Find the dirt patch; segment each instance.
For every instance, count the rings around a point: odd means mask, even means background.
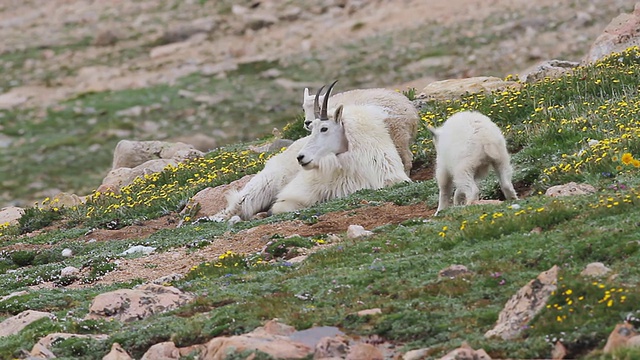
[[[345,233],[349,225],[355,224],[360,225],[367,229],[374,229],[380,226],[390,224],[397,224],[410,219],[431,217],[435,210],[423,203],[405,206],[401,206],[390,203],[385,203],[380,205],[366,204],[356,209],[331,213],[319,216],[316,222],[309,224],[296,220],[262,225],[233,234],[229,233],[215,239],[211,245],[195,250],[181,248],[134,259],[117,259],[118,268],[111,272],[95,283],[91,284],[72,284],[72,288],[92,286],[99,284],[108,284],[138,279],[150,281],[175,273],[184,274],[188,272],[191,267],[213,259],[227,251],[246,254],[260,252],[275,235],[288,236],[295,234],[302,236],[316,236],[326,234],[341,234]],[[142,228],[147,227],[134,225],[120,230],[102,230],[97,231],[89,236],[99,241],[114,240],[124,240],[124,234],[135,234],[138,238]],[[157,219],[153,224],[155,231],[176,226],[169,224],[166,219]]]

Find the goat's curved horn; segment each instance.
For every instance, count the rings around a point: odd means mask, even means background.
[[[328,100],[330,96],[330,93],[332,89],[337,82],[339,80],[336,80],[332,83],[331,83],[325,94],[324,100],[323,102],[323,106],[321,110],[320,119],[323,120],[328,120],[327,110],[328,106]]]
[[[321,118],[320,117],[320,113],[319,98],[320,94],[324,88],[324,86],[322,86],[317,92],[315,96],[314,103],[314,117],[317,119]]]

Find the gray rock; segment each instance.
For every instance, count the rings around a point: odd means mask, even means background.
[[[578,184],[574,182],[571,182],[566,184],[562,185],[553,186],[547,189],[545,193],[546,196],[554,197],[558,197],[574,195],[578,195],[591,194],[596,192],[596,189],[592,185],[586,184]]]
[[[17,334],[28,325],[34,322],[43,318],[47,318],[54,319],[56,315],[46,312],[37,311],[31,310],[27,310],[5,320],[0,323],[0,337],[2,337]]]
[[[640,29],[640,2],[635,5],[633,13],[629,14],[623,13],[611,21],[604,30],[602,34],[598,36],[583,59],[582,60],[583,64],[591,63],[603,58],[612,53],[617,52],[621,52],[630,47],[635,46],[640,46],[640,32],[637,31]]]
[[[536,278],[520,289],[505,305],[504,309],[500,312],[498,320],[494,328],[485,333],[485,337],[488,338],[496,336],[504,340],[508,340],[516,338],[530,321],[539,311],[543,309],[552,292],[556,290],[559,267],[553,266],[552,268],[542,273]]]

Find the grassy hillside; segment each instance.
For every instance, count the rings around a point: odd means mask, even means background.
[[[217,237],[269,223],[298,219],[311,224],[321,214],[390,202],[403,205],[425,202],[435,209],[438,189],[434,180],[399,185],[379,191],[364,191],[298,212],[238,224],[200,223],[158,231],[147,237],[117,241],[88,243],[81,237],[92,228],[123,227],[180,211],[188,198],[203,187],[219,185],[259,170],[270,154],[255,154],[244,150],[242,144],[217,150],[202,158],[138,181],[119,194],[94,194],[87,204],[76,208],[29,209],[18,226],[0,226],[0,296],[51,280],[59,287],[35,291],[0,303],[0,320],[29,309],[55,312],[57,319],[37,321],[19,334],[0,339],[0,358],[17,357],[40,337],[54,331],[112,334],[106,342],[74,339],[57,343],[53,351],[60,357],[100,359],[115,341],[136,357],[155,343],[172,339],[179,347],[204,342],[213,337],[247,332],[268,319],[279,318],[300,330],[315,325],[334,325],[353,335],[375,334],[408,350],[432,346],[431,356],[439,357],[466,340],[475,348],[483,347],[494,358],[549,358],[554,339],[561,338],[573,358],[614,358],[599,352],[616,322],[640,317],[640,250],[639,236],[640,108],[640,49],[633,48],[566,76],[488,95],[473,95],[457,101],[425,103],[420,131],[414,147],[417,163],[431,164],[435,154],[426,125],[437,124],[459,110],[474,109],[489,115],[504,131],[515,167],[514,182],[519,190],[531,190],[531,195],[514,203],[453,208],[437,218],[416,219],[377,228],[373,237],[363,240],[342,242],[313,253],[304,263],[266,262],[258,255],[237,253],[229,243],[229,254],[194,264],[186,278],[172,284],[197,295],[197,301],[174,311],[129,324],[107,321],[83,320],[93,296],[109,290],[137,285],[143,280],[78,289],[65,288],[70,283],[90,283],[117,267],[118,254],[132,245],[141,244],[157,247],[159,252],[189,246],[196,252]],[[555,264],[562,268],[557,293],[517,340],[484,339],[483,334],[493,326],[505,302],[522,286]],[[541,194],[550,186],[571,181],[587,182],[600,190],[594,195],[550,199]],[[589,262],[602,261],[618,275],[605,279],[583,279],[579,274]],[[452,264],[465,264],[473,274],[457,280],[438,279],[438,271]],[[90,268],[89,274],[75,279],[56,276],[65,266]],[[482,196],[498,199],[500,191],[494,176],[483,182]],[[382,315],[362,318],[351,315],[361,309],[381,307]],[[299,244],[311,246],[329,241],[324,235],[297,239]],[[294,134],[303,124],[288,124],[284,133]],[[75,257],[63,258],[60,254],[63,248],[73,248]],[[640,355],[638,351],[622,354],[630,359]],[[40,229],[34,237],[21,235]]]

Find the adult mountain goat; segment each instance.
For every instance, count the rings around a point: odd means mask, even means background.
[[[336,94],[329,97],[328,104],[328,114],[333,114],[339,105],[347,106],[354,105],[374,105],[384,108],[388,115],[383,119],[403,163],[405,171],[408,175],[412,167],[413,155],[410,148],[416,137],[419,120],[419,114],[412,102],[404,95],[396,91],[382,88],[373,88],[369,89],[357,89]],[[317,112],[314,108],[315,96],[309,94],[309,89],[305,87],[303,98],[303,108],[305,115],[304,127],[309,130]],[[319,102],[324,102],[324,96],[320,95]]]
[[[296,141],[286,150],[268,160],[264,169],[248,182],[242,190],[227,195],[228,207],[213,218],[223,220],[238,215],[245,220],[262,211],[269,210],[274,214],[293,211],[335,198],[343,197],[362,189],[377,189],[404,181],[411,181],[405,173],[401,160],[385,124],[388,114],[379,106],[363,105],[337,106],[332,119],[327,116],[327,97],[311,126],[312,130],[311,135]],[[327,95],[332,90],[330,86]]]
[[[490,166],[497,172],[502,192],[506,199],[517,199],[516,193],[511,182],[512,170],[505,140],[498,126],[486,116],[478,112],[466,111],[454,114],[439,128],[427,127],[432,133],[437,154],[436,159],[436,177],[439,189],[439,202],[436,214],[450,206],[452,194],[454,205],[467,205],[474,201],[479,199],[479,181],[487,175]],[[455,186],[455,194],[452,192]]]

